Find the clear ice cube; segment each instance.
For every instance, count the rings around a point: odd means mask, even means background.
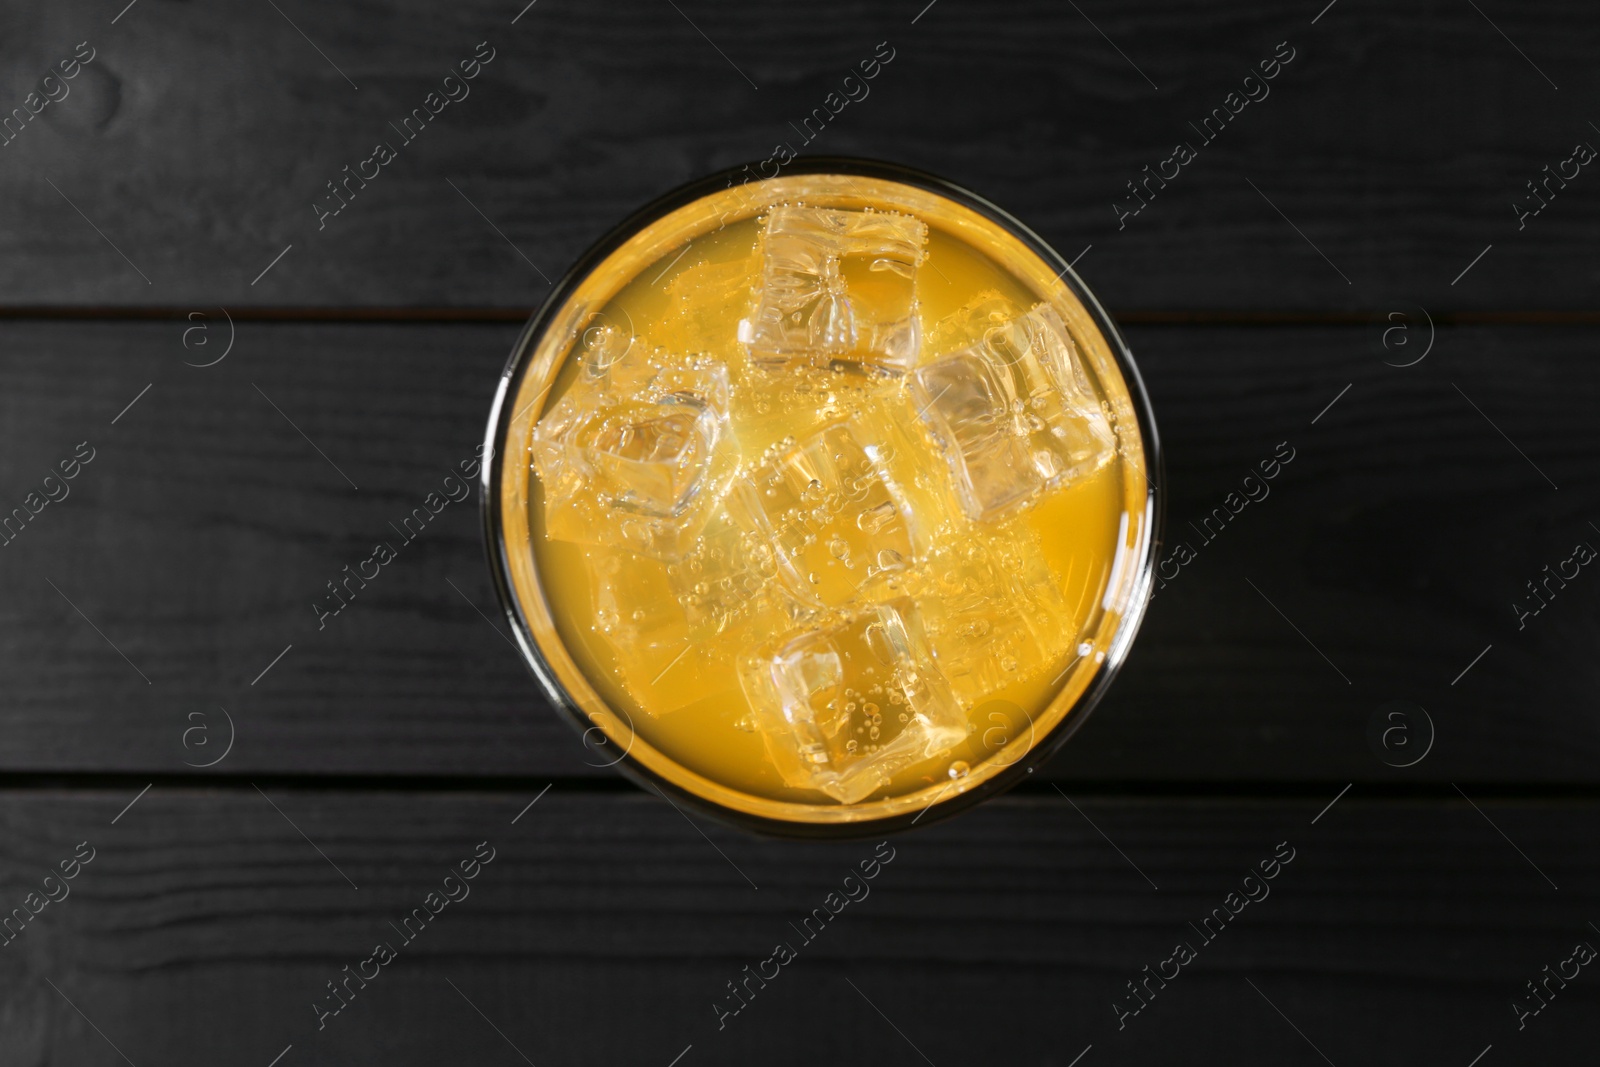
[[[927,228],[919,219],[890,212],[827,209],[801,206],[779,206],[770,211],[762,239],[763,268],[751,317],[740,324],[740,340],[747,344],[753,363],[776,368],[798,361],[818,361],[879,374],[900,375],[912,368],[920,346],[914,286],[916,269],[922,260]]]
[[[1041,553],[1036,536],[1023,526],[992,534],[975,527],[961,540],[942,544],[932,552],[916,592],[931,650],[957,698],[966,708],[1054,662],[1075,639],[1071,613],[1059,584]]]
[[[545,495],[547,531],[552,538],[592,544],[619,544],[646,555],[673,558],[684,553],[691,538],[703,527],[731,481],[738,458],[727,420],[730,385],[726,366],[708,359],[646,353],[642,343],[607,329],[592,337],[581,361],[577,380],[540,420],[532,433],[532,460]]]
[[[744,661],[741,680],[770,757],[787,785],[820,791],[845,805],[865,799],[903,769],[948,752],[967,738],[967,721],[929,651],[914,602],[901,598],[871,607],[830,628],[791,635],[765,647]]]
[[[878,595],[887,584],[905,572],[920,551],[923,536],[903,491],[885,472],[881,448],[864,435],[858,423],[847,421],[833,424],[797,442],[787,438],[771,448],[737,485],[731,503],[736,516],[774,550],[779,578],[798,601],[819,608],[838,608]]]
[[[683,510],[703,479],[720,430],[715,413],[693,400],[675,400],[653,404],[622,403],[605,407],[575,437],[588,459],[596,489],[619,509],[660,517],[677,515]]]
[[[1110,422],[1088,385],[1073,341],[1057,311],[1043,303],[1022,315],[997,294],[987,294],[964,309],[953,328],[942,323],[939,334],[971,340],[965,347],[917,368],[912,376],[912,393],[918,412],[946,459],[962,509],[974,520],[993,521],[1029,503],[1043,493],[1094,473],[1112,457],[1116,445]]]

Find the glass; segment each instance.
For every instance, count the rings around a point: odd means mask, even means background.
[[[500,600],[531,670],[598,759],[678,801],[745,828],[800,837],[871,835],[948,816],[1023,780],[1079,727],[1124,661],[1149,598],[1160,521],[1159,448],[1150,405],[1129,351],[1108,315],[1062,258],[1016,220],[963,188],[896,166],[858,160],[797,160],[778,177],[737,185],[732,169],[676,190],[627,220],[577,262],[520,335],[489,418],[483,490],[486,534]]]

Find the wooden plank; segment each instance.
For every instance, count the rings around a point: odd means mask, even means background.
[[[512,328],[417,328],[240,324],[234,353],[213,368],[189,368],[179,324],[7,325],[6,484],[16,502],[85,438],[98,450],[60,504],[50,504],[6,548],[5,660],[18,687],[13,696],[13,767],[79,769],[111,766],[171,769],[216,758],[183,745],[192,712],[208,716],[216,738],[226,736],[221,708],[233,717],[241,742],[220,770],[274,767],[513,771],[533,766],[554,773],[583,773],[582,750],[537,695],[502,629],[488,580],[475,496],[447,507],[349,609],[320,623],[313,605],[381,540],[402,541],[392,529],[477,451],[498,374],[513,337]]]
[[[707,825],[703,836],[654,798],[550,793],[526,810],[536,793],[416,794],[251,790],[156,788],[123,811],[135,792],[11,792],[0,812],[6,906],[20,905],[85,840],[95,857],[2,951],[9,1063],[108,1063],[166,1064],[247,1063],[317,1064],[532,1063],[763,1063],[975,1061],[1067,1064],[1092,1045],[1082,1062],[1169,1063],[1175,1046],[1194,1062],[1442,1062],[1466,1064],[1491,1044],[1496,1062],[1543,1062],[1589,1047],[1600,988],[1585,969],[1519,1029],[1511,1004],[1580,942],[1600,944],[1584,902],[1600,890],[1596,805],[1363,799],[1214,802],[1014,797],[894,841],[809,845],[757,840]],[[398,927],[461,862],[494,851],[472,880],[447,886],[456,897],[406,941]],[[716,1002],[783,943],[795,953],[719,1030]],[[1137,1014],[1118,1015],[1147,965],[1170,978]],[[368,973],[336,1016],[328,986],[347,967]],[[1180,970],[1161,964],[1184,942],[1197,956]],[[1197,930],[1233,894],[1238,915]],[[394,946],[392,963],[363,965],[380,941]],[[837,917],[799,929],[815,909],[834,906]]]
[[[233,353],[213,367],[194,368],[180,322],[0,323],[0,500],[8,514],[85,440],[96,454],[1,553],[0,660],[5,678],[0,763],[6,770],[176,773],[221,754],[194,743],[226,736],[222,708],[236,723],[238,743],[216,773],[596,775],[600,763],[543,704],[498,624],[473,503],[450,504],[344,612],[320,622],[312,603],[448,475],[472,455],[513,329],[509,326],[240,323]],[[1440,329],[1431,356],[1409,369],[1383,365],[1372,328],[1140,326],[1129,331],[1153,394],[1167,455],[1168,533],[1164,579],[1123,678],[1049,773],[1068,780],[1596,782],[1596,590],[1586,568],[1522,626],[1511,604],[1584,541],[1600,546],[1591,414],[1600,398],[1586,330],[1511,326]],[[1392,701],[1412,701],[1430,715],[1438,744],[1409,771],[1391,767],[1426,749],[1422,717],[1374,750],[1367,729]],[[1259,464],[1290,453],[1269,482]]]
[[[526,7],[519,2],[205,6],[142,4],[111,20],[102,4],[71,0],[19,15],[2,107],[22,106],[35,80],[86,40],[96,57],[3,148],[0,284],[6,306],[531,306],[579,252],[633,209],[675,185],[718,168],[772,157],[781,143],[807,152],[881,157],[937,172],[991,197],[1057,244],[1115,309],[1380,308],[1415,300],[1433,309],[1589,309],[1600,206],[1585,168],[1541,188],[1549,206],[1523,219],[1514,204],[1537,205],[1526,185],[1598,138],[1578,102],[1596,95],[1598,28],[1581,0],[1548,0],[1492,11],[1440,0],[1404,7],[1340,4],[1323,11],[1152,0],[1095,10],[1030,0],[993,4],[781,4],[614,2]],[[482,41],[495,57],[410,143],[396,129]],[[336,217],[321,220],[313,205],[384,141],[397,153]],[[801,123],[842,89],[857,95],[807,143]],[[843,81],[880,49],[894,58],[868,84]],[[1204,134],[1198,125],[1231,102],[1239,114]],[[1165,164],[1180,141],[1197,152],[1187,165]],[[1268,83],[1243,79],[1292,54]]]
[[[1580,541],[1600,548],[1592,507],[1596,488],[1581,411],[1600,400],[1600,385],[1579,363],[1587,331],[1504,328],[1441,329],[1428,359],[1400,369],[1376,325],[1365,330],[1130,330],[1151,388],[1167,455],[1169,499],[1164,577],[1124,678],[1056,767],[1061,773],[1094,777],[1100,730],[1126,758],[1157,747],[1204,754],[1209,766],[1179,776],[1258,779],[1317,765],[1330,777],[1386,779],[1417,759],[1404,775],[1440,781],[1471,777],[1586,780],[1598,737],[1583,723],[1600,678],[1582,650],[1600,629],[1600,605],[1581,573],[1537,615],[1519,616],[1512,605],[1539,606],[1526,587],[1562,565]],[[1296,455],[1271,483],[1245,481],[1282,443]],[[1407,723],[1380,748],[1368,733]],[[1411,704],[1407,719],[1389,720],[1393,702]],[[1161,761],[1159,779],[1189,760]],[[1430,719],[1438,744],[1424,757]]]

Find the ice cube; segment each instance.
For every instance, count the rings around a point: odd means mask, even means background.
[[[939,545],[931,554],[916,590],[929,643],[941,670],[964,707],[973,707],[983,698],[1052,667],[1076,637],[1070,609],[1048,563],[1043,559],[1036,535],[1022,526],[994,534],[974,526],[964,538]]]
[[[974,520],[992,521],[1028,504],[1041,494],[1095,473],[1113,456],[1115,444],[1110,422],[1088,385],[1072,339],[1056,310],[1042,303],[1023,315],[1007,314],[1008,303],[999,297],[969,304],[955,335],[977,336],[975,341],[914,370],[911,391],[919,413],[946,459],[962,509]]]
[[[731,507],[740,521],[773,548],[779,578],[795,598],[815,608],[837,608],[881,595],[888,583],[900,576],[924,548],[924,536],[900,487],[886,475],[881,450],[865,438],[858,423],[847,421],[832,424],[798,442],[788,438],[772,447],[736,486]]]
[[[726,366],[709,359],[647,353],[639,340],[622,342],[608,329],[590,340],[574,383],[533,428],[531,451],[545,497],[547,534],[552,538],[592,544],[619,544],[644,554],[666,558],[680,557],[722,497],[733,476],[738,454],[726,420],[730,386]]]
[[[756,364],[774,368],[797,362],[816,362],[879,374],[901,375],[914,365],[920,345],[914,285],[927,234],[926,224],[913,217],[889,212],[844,210],[785,205],[771,210],[762,238],[763,267],[751,316],[740,324],[740,335]]]
[[[913,601],[901,598],[871,607],[832,627],[788,636],[746,658],[740,678],[769,755],[787,785],[817,790],[844,804],[857,803],[888,783],[900,770],[946,753],[966,739],[966,719],[931,655]]]
[[[715,444],[719,430],[715,414],[695,402],[675,401],[655,404],[625,403],[607,406],[576,436],[590,461],[597,490],[618,508],[660,517],[679,514],[698,488],[707,466],[707,456]]]

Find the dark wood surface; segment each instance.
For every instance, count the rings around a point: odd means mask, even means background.
[[[926,0],[870,5],[706,2],[538,3],[512,24],[523,3],[281,5],[316,48],[268,4],[201,5],[145,0],[112,26],[104,3],[73,0],[12,13],[0,91],[19,102],[40,74],[87,38],[97,55],[67,95],[0,153],[0,279],[6,305],[527,307],[581,250],[642,202],[712,169],[766,159],[782,141],[815,153],[873,155],[934,171],[992,197],[1074,258],[1113,310],[1369,308],[1409,300],[1436,310],[1591,309],[1600,179],[1584,168],[1539,215],[1520,224],[1513,203],[1584,140],[1600,146],[1587,103],[1600,89],[1600,33],[1584,0],[1484,7],[1448,0],[1399,5],[1343,0],[1317,19],[1322,4],[1231,5],[1165,0],[1082,8],[1039,0],[994,5],[940,1],[912,24]],[[483,40],[495,59],[342,213],[321,228],[312,206],[344,168],[364,159]],[[885,40],[895,58],[807,145],[795,128]],[[1294,58],[1208,143],[1193,129],[1283,43]],[[1186,139],[1199,154],[1122,229],[1112,205]],[[294,249],[257,285],[250,282],[289,244]],[[1495,247],[1458,285],[1452,282],[1488,244]]]
[[[474,501],[453,504],[343,612],[320,623],[312,604],[476,447],[491,387],[515,332],[513,326],[239,323],[234,352],[214,367],[195,368],[178,322],[0,323],[6,481],[17,500],[84,439],[97,451],[69,488],[4,547],[8,729],[0,737],[0,765],[10,770],[175,773],[213,758],[197,742],[227,736],[218,707],[232,716],[241,741],[215,773],[610,776],[541,701],[509,641],[488,581]],[[1383,364],[1380,328],[1132,326],[1128,335],[1147,376],[1165,439],[1169,558],[1187,543],[1196,558],[1168,568],[1125,676],[1048,773],[1070,780],[1600,783],[1600,728],[1593,719],[1597,595],[1585,571],[1522,628],[1510,604],[1581,540],[1599,545],[1593,412],[1600,397],[1588,329],[1521,326],[1442,327],[1426,360],[1406,369]],[[1427,759],[1402,772],[1381,761],[1367,740],[1368,720],[1395,699],[1426,708],[1438,738]],[[1293,455],[1260,499],[1219,530],[1211,512],[1271,456]],[[216,731],[186,735],[195,712],[211,715]]]
[[[0,918],[87,840],[97,857],[0,952],[0,1067],[121,1064],[721,1063],[1338,1064],[1582,1062],[1592,1053],[1599,981],[1586,968],[1520,1029],[1513,1004],[1581,941],[1597,946],[1600,581],[1586,567],[1533,616],[1527,585],[1600,536],[1594,356],[1600,177],[1588,165],[1518,227],[1528,182],[1593,143],[1600,24],[1582,3],[1053,4],[659,3],[231,4],[68,2],[0,11],[0,117],[85,40],[96,56],[0,153],[0,508],[8,514],[86,441],[95,458],[0,553]],[[452,504],[350,608],[318,630],[313,598],[474,449],[516,327],[585,246],[650,198],[713,169],[761,159],[885,40],[895,56],[807,150],[880,157],[933,171],[997,201],[1055,244],[1122,321],[1152,395],[1166,451],[1167,543],[1194,551],[1158,593],[1124,674],[1080,734],[1023,789],[950,822],[904,834],[871,888],[721,1031],[713,1006],[875,848],[756,840],[676,811],[618,778],[544,705],[505,636],[484,563],[475,500]],[[471,890],[319,1032],[313,1003],[484,839],[498,850]],[[484,40],[495,53],[470,88],[320,231],[312,204]],[[1285,40],[1296,57],[1121,230],[1114,204]],[[1212,945],[1191,930],[1285,840],[1297,857]],[[1200,957],[1119,1031],[1116,1003],[1184,939]],[[1283,442],[1296,458],[1214,538],[1197,528]]]
[[[1600,990],[1586,970],[1520,1030],[1510,1003],[1579,942],[1600,943],[1589,919],[1600,880],[1593,845],[1600,818],[1594,804],[1375,802],[1351,795],[1262,802],[1005,798],[952,823],[879,842],[794,846],[704,826],[705,837],[652,797],[549,793],[520,815],[539,790],[446,794],[156,788],[110,825],[136,791],[42,792],[6,805],[8,892],[18,898],[85,839],[97,851],[60,903],[47,906],[1,954],[9,1063],[113,1063],[112,1042],[135,1064],[266,1063],[292,1044],[286,1063],[524,1063],[662,1063],[738,1064],[756,1062],[923,1063],[969,1062],[1067,1064],[1092,1044],[1084,1063],[1209,1063],[1321,1063],[1411,1064],[1468,1062],[1491,1044],[1496,1062],[1545,1062],[1591,1041]],[[486,840],[495,857],[408,945],[394,927]],[[1126,988],[1182,941],[1198,956],[1121,1028],[1113,1002],[1136,1005]],[[315,1002],[335,1006],[325,984],[370,957],[377,942],[392,942],[398,956],[319,1029]],[[796,956],[721,1029],[715,1002],[736,1006],[724,985],[769,958],[783,941]],[[810,939],[795,927],[847,887],[857,896]],[[1258,898],[1221,928],[1192,929],[1246,885]],[[1275,853],[1294,856],[1271,881],[1244,881]],[[863,884],[860,862],[890,856]]]

